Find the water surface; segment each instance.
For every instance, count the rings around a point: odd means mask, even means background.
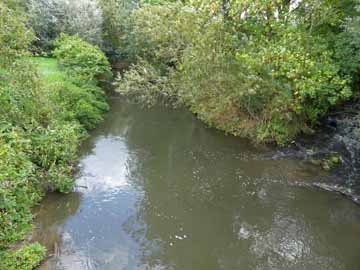
[[[280,270],[302,269],[307,270],[360,270],[360,208],[341,196],[319,190],[298,186],[298,183],[327,182],[331,177],[315,167],[295,158],[274,158],[279,156],[274,149],[252,146],[248,141],[232,137],[206,127],[186,111],[157,108],[148,110],[113,99],[111,103],[112,109],[104,122],[82,146],[76,192],[68,195],[50,194],[38,210],[36,239],[45,244],[53,255],[41,268],[49,270],[178,270],[265,270],[269,269]]]

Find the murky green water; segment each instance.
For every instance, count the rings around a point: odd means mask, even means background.
[[[77,192],[67,195],[49,195],[38,211],[36,238],[45,244],[54,256],[43,265],[41,269],[72,270],[98,269],[103,270],[212,270],[283,269],[326,270],[335,269],[360,270],[360,207],[338,195],[314,189],[296,186],[296,183],[305,183],[327,181],[329,176],[317,168],[295,159],[288,158],[278,159],[279,153],[270,149],[253,147],[246,141],[231,137],[207,128],[187,112],[162,109],[143,110],[136,106],[124,104],[115,99],[112,103],[112,110],[105,121],[92,135],[82,148]]]

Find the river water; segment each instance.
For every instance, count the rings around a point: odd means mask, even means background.
[[[307,187],[301,184],[330,181],[332,177],[315,166],[294,158],[279,158],[278,150],[262,147],[254,147],[248,141],[232,137],[206,127],[189,113],[181,110],[169,110],[164,108],[142,109],[138,106],[126,104],[115,98],[111,102],[111,110],[106,119],[82,146],[76,192],[66,195],[50,194],[37,210],[35,239],[46,245],[51,256],[40,269],[57,270],[229,270],[290,270],[294,269],[313,270],[360,270],[360,207],[340,195]]]

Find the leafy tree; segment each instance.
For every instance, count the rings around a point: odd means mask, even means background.
[[[102,11],[97,1],[98,0],[80,0],[76,1],[58,0],[26,0],[27,12],[30,25],[34,30],[38,39],[35,46],[47,51],[51,50],[53,47],[52,41],[56,39],[61,33],[66,33],[70,35],[77,35],[89,42],[101,46],[102,44]]]
[[[123,59],[128,57],[127,52],[125,49],[129,46],[126,39],[126,32],[129,31],[129,23],[128,19],[132,10],[134,10],[138,5],[138,1],[134,0],[99,0],[99,5],[101,8],[103,17],[102,28],[102,35],[103,43],[102,48],[112,59],[116,59],[121,58]]]

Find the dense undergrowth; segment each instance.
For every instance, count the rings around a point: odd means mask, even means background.
[[[151,106],[159,100],[186,106],[202,120],[208,124],[232,134],[251,138],[254,142],[275,142],[279,144],[285,144],[300,134],[310,132],[328,112],[356,94],[359,77],[360,64],[358,40],[359,31],[359,2],[355,0],[338,1],[334,0],[324,1],[274,1],[270,0],[260,1],[237,0],[231,1],[200,1],[147,1],[153,4],[144,4],[132,12],[128,24],[129,29],[125,36],[131,46],[129,50],[131,59],[136,59],[131,69],[118,78],[117,86],[118,92],[137,101]]]
[[[0,146],[0,269],[9,270],[29,270],[38,265],[46,251],[38,243],[32,244],[25,240],[31,226],[31,207],[39,201],[47,190],[69,192],[74,184],[72,177],[73,165],[77,158],[77,147],[87,131],[101,121],[103,112],[107,110],[105,95],[99,86],[102,80],[111,77],[110,66],[104,54],[97,48],[83,41],[79,38],[63,35],[56,43],[55,55],[58,59],[34,58],[29,52],[29,48],[34,38],[32,31],[28,29],[21,11],[0,2]]]

